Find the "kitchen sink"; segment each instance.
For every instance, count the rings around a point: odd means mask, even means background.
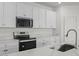
[[[72,45],[68,44],[63,44],[58,50],[58,51],[65,52],[71,49],[76,48]]]

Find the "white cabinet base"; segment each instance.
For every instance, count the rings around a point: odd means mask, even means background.
[[[6,41],[0,41],[0,55],[5,55],[11,53],[18,52],[19,50],[19,41],[17,40],[9,40],[11,41],[8,40]]]

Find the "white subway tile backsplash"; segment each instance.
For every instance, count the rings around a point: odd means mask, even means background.
[[[3,39],[13,39],[13,32],[28,32],[31,37],[48,37],[52,36],[56,34],[56,29],[37,29],[25,28],[14,28],[16,29],[12,28],[0,28],[0,40]]]

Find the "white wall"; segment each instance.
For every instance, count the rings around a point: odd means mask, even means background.
[[[62,6],[58,8],[60,9],[58,10],[57,11],[57,15],[58,13],[57,18],[57,22],[58,30],[60,31],[58,31],[60,35],[61,41],[62,42],[64,42],[65,36],[66,32],[65,34],[64,27],[64,20],[68,20],[69,19],[70,20],[75,20],[76,24],[76,27],[69,27],[72,28],[76,28],[78,34],[79,36],[79,28],[78,30],[79,22],[79,6]],[[74,21],[73,22],[72,24],[74,24]],[[59,19],[59,17],[60,17],[60,18]],[[71,22],[70,21],[70,23],[71,23]],[[79,39],[79,38],[78,37],[78,39]]]
[[[61,26],[61,22],[62,24],[61,19],[61,15],[62,11],[60,10],[62,10],[61,6],[58,6],[56,10],[57,19],[56,24],[56,29],[59,36],[60,44],[62,40],[60,39],[62,39],[61,34],[62,33]]]

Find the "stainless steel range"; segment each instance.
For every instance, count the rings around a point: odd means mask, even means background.
[[[19,41],[19,51],[22,51],[30,49],[36,48],[36,38],[35,37],[31,38],[29,34],[26,34],[26,32],[13,32],[13,35],[14,39],[18,39]]]

